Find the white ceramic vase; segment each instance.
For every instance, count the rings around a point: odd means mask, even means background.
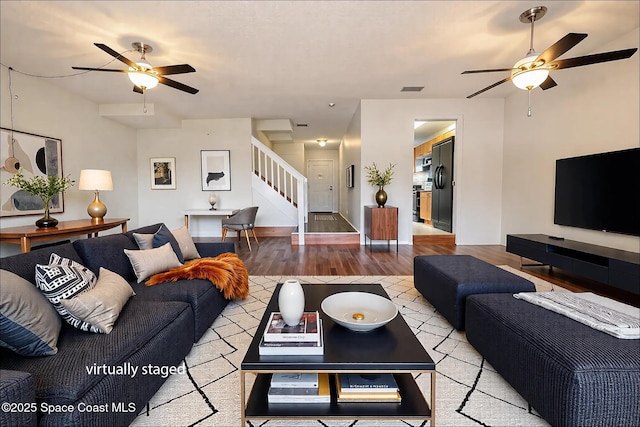
[[[286,324],[290,326],[294,326],[298,324],[304,311],[305,302],[304,291],[299,281],[294,279],[289,279],[284,282],[279,292],[278,301],[279,310]]]

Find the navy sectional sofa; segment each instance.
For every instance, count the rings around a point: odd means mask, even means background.
[[[98,274],[100,267],[116,272],[128,281],[136,293],[124,306],[110,334],[94,334],[75,329],[64,322],[58,341],[58,353],[51,356],[29,357],[19,355],[5,348],[0,348],[0,401],[15,403],[15,411],[0,411],[0,426],[111,426],[128,425],[141,411],[167,378],[168,369],[178,366],[228,303],[219,290],[208,281],[198,279],[159,284],[151,287],[136,283],[136,276],[123,249],[138,250],[133,233],[154,233],[162,224],[156,224],[124,233],[79,240],[0,259],[0,268],[10,271],[35,284],[34,269],[36,264],[47,264],[51,253],[74,260]],[[196,247],[202,257],[213,257],[226,252],[235,252],[233,243],[197,243]],[[99,367],[116,367],[121,370],[117,373],[105,372]]]

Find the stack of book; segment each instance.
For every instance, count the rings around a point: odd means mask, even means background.
[[[267,397],[269,404],[289,403],[330,403],[330,391],[328,373],[292,373],[274,373],[272,376],[270,386]]]
[[[401,398],[398,386],[392,373],[380,374],[336,373],[337,402],[341,403],[348,402],[382,402],[397,403],[401,402]]]
[[[259,355],[323,355],[324,351],[322,325],[322,320],[317,311],[313,312],[304,312],[298,325],[292,326],[286,325],[279,312],[272,312],[259,345]]]

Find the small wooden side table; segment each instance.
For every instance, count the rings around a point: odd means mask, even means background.
[[[398,208],[390,206],[380,208],[376,206],[364,206],[364,213],[365,247],[368,236],[371,249],[372,240],[388,240],[396,240],[396,251],[398,251]]]
[[[114,218],[112,219],[105,219],[101,224],[92,224],[91,219],[76,220],[68,221],[60,221],[56,227],[43,228],[39,228],[34,225],[22,226],[7,228],[0,228],[0,242],[5,243],[20,244],[22,253],[30,252],[31,247],[31,243],[41,241],[53,240],[86,234],[88,238],[97,237],[99,232],[121,226],[123,233],[127,231],[127,223],[130,218]]]

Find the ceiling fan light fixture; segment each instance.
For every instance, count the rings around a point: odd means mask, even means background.
[[[128,76],[132,83],[140,88],[145,89],[152,89],[158,85],[158,78],[148,72],[140,71],[133,71],[128,73]]]
[[[545,67],[537,67],[531,68],[534,66],[534,62],[537,58],[539,54],[532,52],[520,60],[513,66],[513,70],[511,76],[511,80],[515,86],[523,90],[531,90],[541,85],[547,78],[549,74],[549,69]]]

